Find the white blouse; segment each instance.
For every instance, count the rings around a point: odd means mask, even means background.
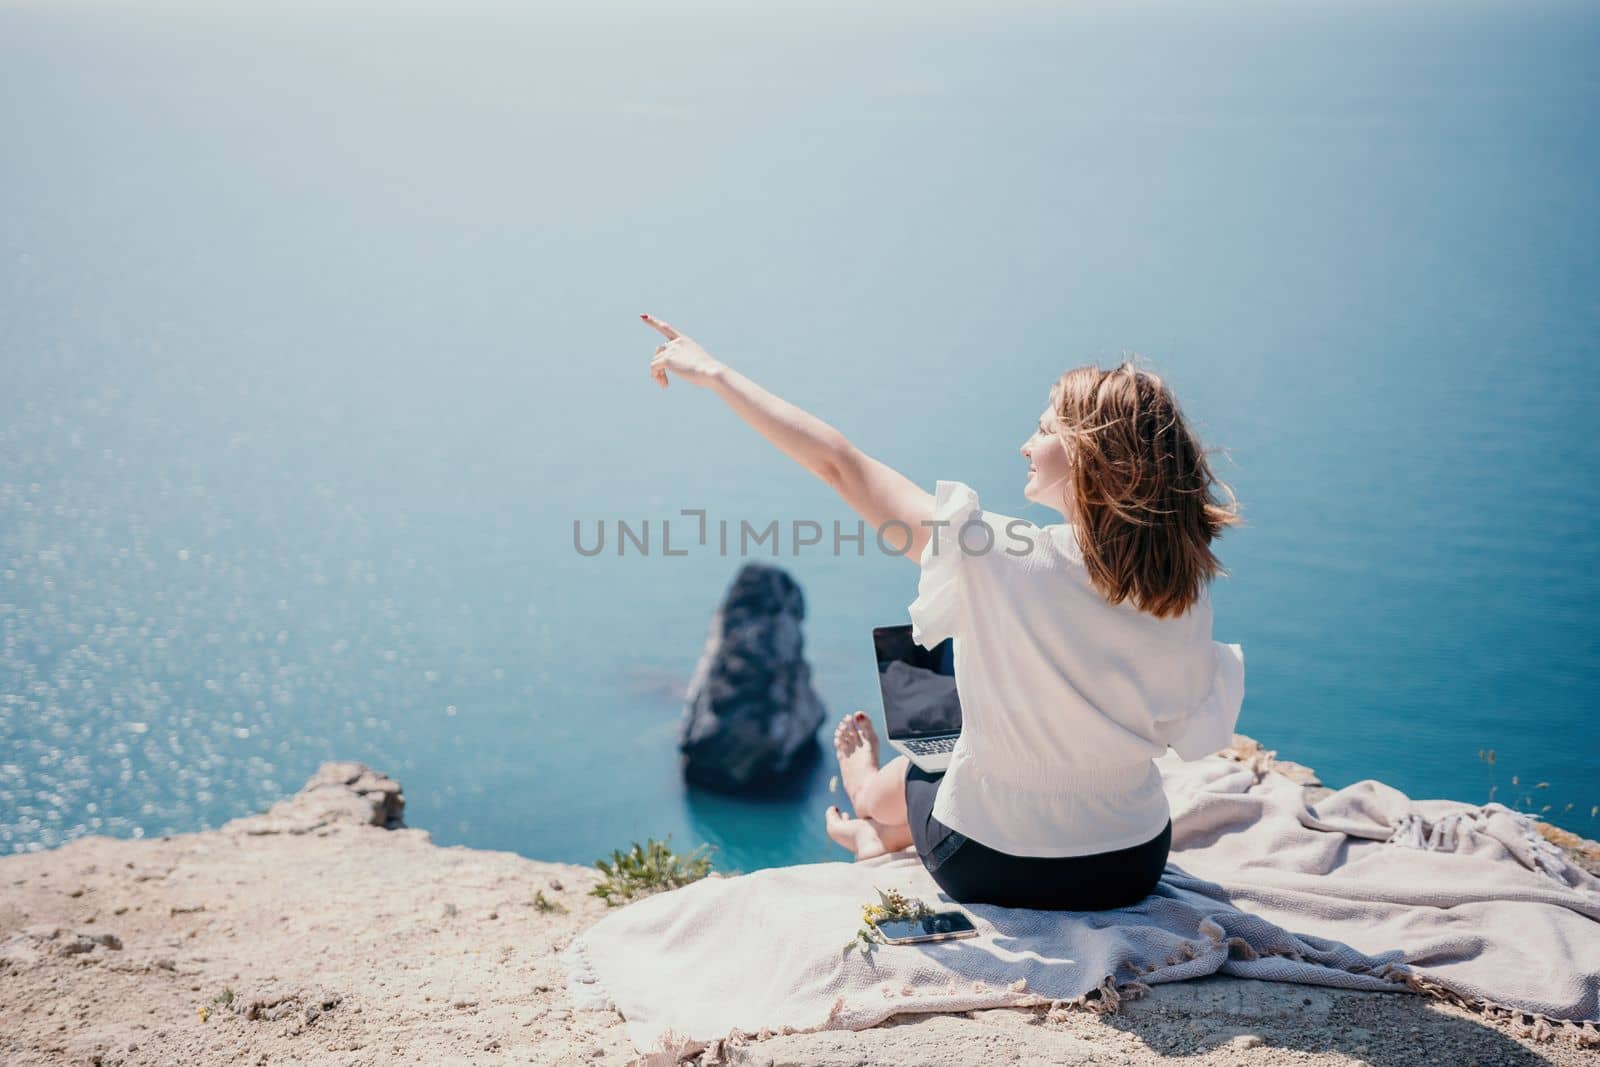
[[[920,559],[918,595],[908,608],[915,642],[927,649],[951,637],[964,726],[932,808],[937,820],[983,845],[1017,856],[1073,856],[1123,849],[1159,835],[1171,813],[1154,760],[1171,746],[1183,760],[1198,759],[1228,745],[1245,695],[1242,647],[1212,640],[1213,613],[1208,589],[1182,617],[1160,619],[1124,602],[1113,606],[1092,586],[1072,524],[1038,525],[981,509],[976,493],[962,482],[940,480],[936,486],[933,519],[936,524]]]

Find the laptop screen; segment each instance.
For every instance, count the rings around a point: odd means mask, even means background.
[[[912,640],[910,624],[874,628],[873,634],[887,733],[896,740],[957,734],[961,729],[961,714],[954,673],[953,641],[947,638],[930,652]]]

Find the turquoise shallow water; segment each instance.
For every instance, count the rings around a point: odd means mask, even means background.
[[[1019,446],[1061,369],[1135,350],[1170,379],[1244,504],[1248,525],[1223,541],[1216,636],[1245,646],[1249,686],[1241,728],[1338,784],[1376,776],[1416,795],[1485,800],[1491,785],[1517,798],[1597,837],[1596,593],[1600,241],[1596,241],[1600,17],[1591,5],[1524,4],[934,10],[760,17],[458,15],[0,9],[0,431],[0,852],[47,847],[81,834],[148,835],[213,826],[294,790],[324,758],[364,759],[405,783],[409,821],[440,840],[581,863],[645,834],[716,845],[726,868],[841,857],[821,832],[827,765],[785,795],[747,802],[684,790],[676,770],[677,691],[695,665],[709,615],[740,561],[713,553],[583,558],[572,549],[572,522],[659,521],[701,507],[714,519],[851,521],[849,512],[703,393],[648,382],[649,310],[924,483],[960,477],[998,511],[1051,521],[1022,500]],[[808,594],[807,649],[831,712],[877,707],[869,628],[903,620],[917,570],[900,559],[787,550],[783,560]]]

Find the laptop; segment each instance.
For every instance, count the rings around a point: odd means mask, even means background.
[[[873,628],[873,638],[883,704],[887,740],[896,750],[906,755],[916,766],[930,773],[942,772],[949,766],[951,752],[960,736],[962,720],[954,673],[953,639],[947,638],[930,651],[913,642],[910,624]]]

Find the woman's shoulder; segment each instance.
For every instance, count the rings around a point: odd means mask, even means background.
[[[1071,523],[1065,522],[1047,525],[1041,528],[1041,536],[1045,538],[1052,549],[1067,562],[1081,567],[1084,563],[1084,557],[1078,537],[1078,527]]]
[[[1070,601],[1074,610],[1058,613],[1064,626],[1082,627],[1092,618],[1094,626],[1116,621],[1110,633],[1120,634],[1123,641],[1156,642],[1173,653],[1188,649],[1210,649],[1214,614],[1209,582],[1201,584],[1194,602],[1181,615],[1158,617],[1142,610],[1132,598],[1110,604],[1091,578],[1083,549],[1080,526],[1069,521],[1039,525],[1029,520],[980,508],[983,520],[995,532],[988,558],[1001,561],[981,567],[1012,590],[1034,591],[1039,596],[1059,605],[1063,584],[1082,593]],[[970,551],[982,538],[974,534],[962,541],[963,549]]]
[[[933,519],[945,532],[943,537],[958,539],[963,553],[1027,561],[1034,566],[1082,565],[1083,559],[1075,527],[1067,523],[1041,525],[1029,519],[996,510],[983,504],[977,491],[967,483],[957,480],[940,480],[936,483]],[[987,534],[963,533],[963,528],[975,522],[987,528]]]

